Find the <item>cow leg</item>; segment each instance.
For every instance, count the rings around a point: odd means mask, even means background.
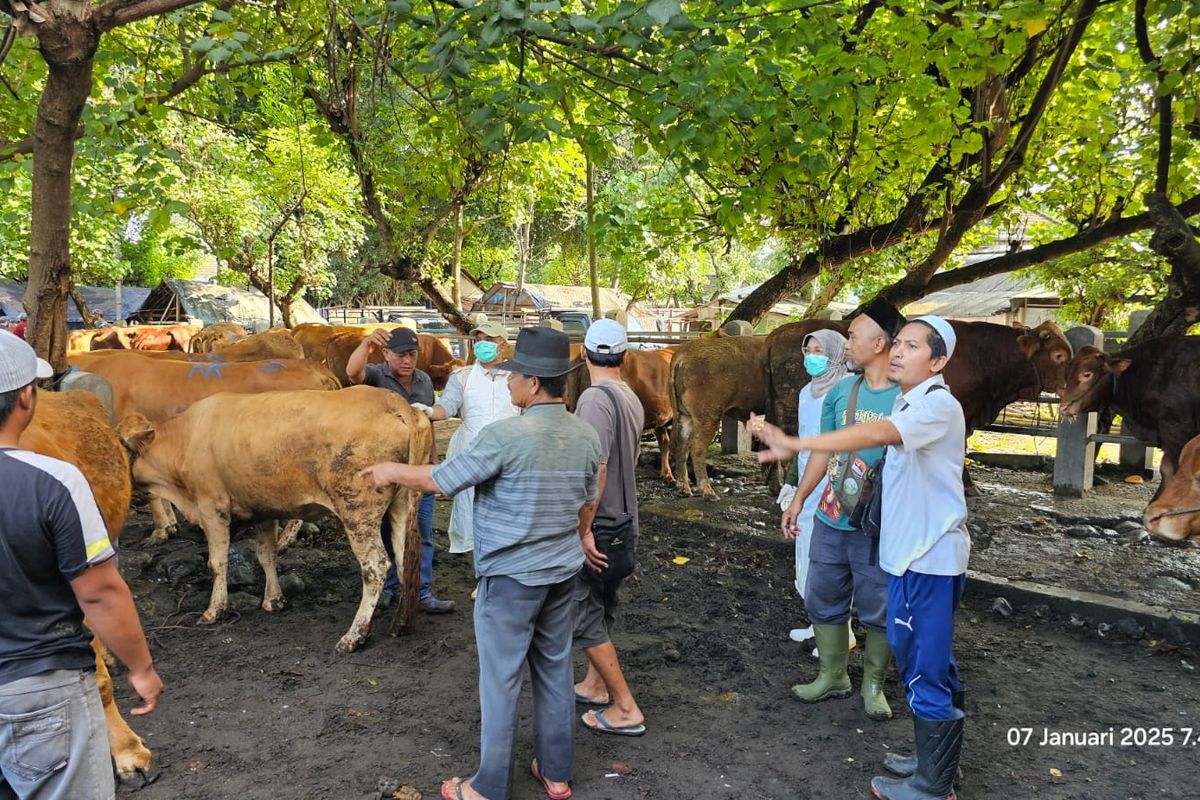
[[[674,478],[671,466],[671,438],[669,426],[663,426],[655,428],[655,434],[658,444],[660,455],[660,475],[663,480],[668,483],[674,483]]]
[[[281,552],[292,544],[293,544],[297,537],[303,521],[299,519],[293,519],[288,522],[281,533],[278,537],[277,542],[276,552]]]
[[[974,483],[965,464],[962,471],[962,479],[964,490],[965,497],[978,497],[980,494],[980,490]]]
[[[115,703],[112,680],[103,656],[105,651],[97,638],[93,637],[93,649],[96,655],[96,678],[105,715],[110,750],[118,776],[123,782],[138,779],[144,784],[152,781],[151,770],[152,754],[145,746],[143,741],[126,723]]]
[[[389,563],[380,535],[379,515],[373,521],[366,515],[359,518],[344,521],[345,531],[352,550],[359,562],[362,574],[362,596],[352,624],[347,632],[338,642],[337,649],[342,652],[352,652],[365,642],[370,632],[372,616],[382,590]],[[397,559],[402,558],[403,548],[397,552]]]
[[[718,419],[717,423],[702,423],[697,425],[690,442],[690,448],[693,467],[695,471],[697,487],[702,495],[709,498],[715,498],[716,494],[709,481],[707,470],[707,452],[716,434]]]
[[[206,537],[208,548],[208,562],[213,581],[209,605],[199,621],[203,624],[214,624],[225,612],[228,605],[227,575],[228,565],[228,552],[230,540],[229,521],[225,516],[215,511],[205,511],[200,514],[201,524]]]
[[[278,579],[276,558],[278,549],[277,544],[279,534],[277,521],[271,520],[257,523],[256,548],[257,557],[265,576],[265,585],[262,609],[267,612],[282,610],[286,602]]]
[[[178,525],[172,506],[169,502],[152,494],[149,499],[149,505],[154,523],[154,528],[147,540],[153,544],[161,544],[166,542],[169,536],[177,533]]]
[[[676,417],[677,427],[676,434],[671,441],[671,449],[676,487],[679,492],[686,496],[692,496],[687,462],[691,439],[693,438],[693,419],[688,415],[682,414]]]

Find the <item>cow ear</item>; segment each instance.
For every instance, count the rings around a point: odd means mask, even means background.
[[[121,419],[117,426],[117,432],[124,444],[131,452],[139,453],[151,444],[155,437],[155,431],[151,422],[141,414],[136,412],[127,415]]]
[[[1011,324],[1012,328],[1020,331],[1024,331],[1028,328],[1022,323],[1014,320]]]
[[[1132,360],[1128,358],[1111,358],[1107,360],[1106,365],[1109,371],[1118,374],[1124,373],[1132,363]]]
[[[1041,344],[1040,340],[1036,337],[1031,335],[1021,335],[1017,341],[1018,347],[1027,359],[1033,358],[1040,348]]]

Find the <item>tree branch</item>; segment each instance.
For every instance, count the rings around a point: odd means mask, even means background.
[[[97,26],[102,33],[117,27],[151,17],[164,14],[209,0],[111,0],[95,10],[95,18]]]

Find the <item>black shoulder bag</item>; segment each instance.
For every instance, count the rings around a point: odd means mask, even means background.
[[[883,486],[883,471],[888,451],[886,446],[883,455],[876,464],[868,472],[863,482],[858,503],[849,517],[850,523],[867,535],[874,538],[879,537],[881,528]],[[933,384],[925,391],[926,395],[935,390],[948,388],[943,384]]]
[[[621,481],[622,513],[615,517],[595,517],[592,527],[596,548],[607,557],[607,565],[602,571],[596,571],[585,565],[583,573],[596,583],[604,584],[619,581],[632,574],[635,567],[636,545],[633,527],[633,515],[629,513],[629,506],[625,486],[621,443],[617,440],[614,444],[617,450],[617,469],[615,473],[609,471],[609,479],[615,477]],[[623,429],[621,408],[615,395],[609,387],[598,385],[594,387],[606,394],[613,406],[616,422],[614,426],[618,439]],[[598,495],[597,505],[601,499]]]

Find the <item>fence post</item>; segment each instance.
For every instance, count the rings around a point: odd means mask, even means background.
[[[1096,446],[1089,438],[1097,432],[1098,414],[1093,412],[1068,420],[1059,419],[1053,477],[1054,493],[1059,496],[1082,497],[1083,493],[1093,487]],[[1066,332],[1066,337],[1076,351],[1087,344],[1103,348],[1103,332],[1092,326],[1080,326]]]
[[[748,453],[751,449],[751,438],[745,423],[739,420],[735,416],[727,414],[722,417],[721,423],[720,436],[721,453],[725,454],[740,453]]]

